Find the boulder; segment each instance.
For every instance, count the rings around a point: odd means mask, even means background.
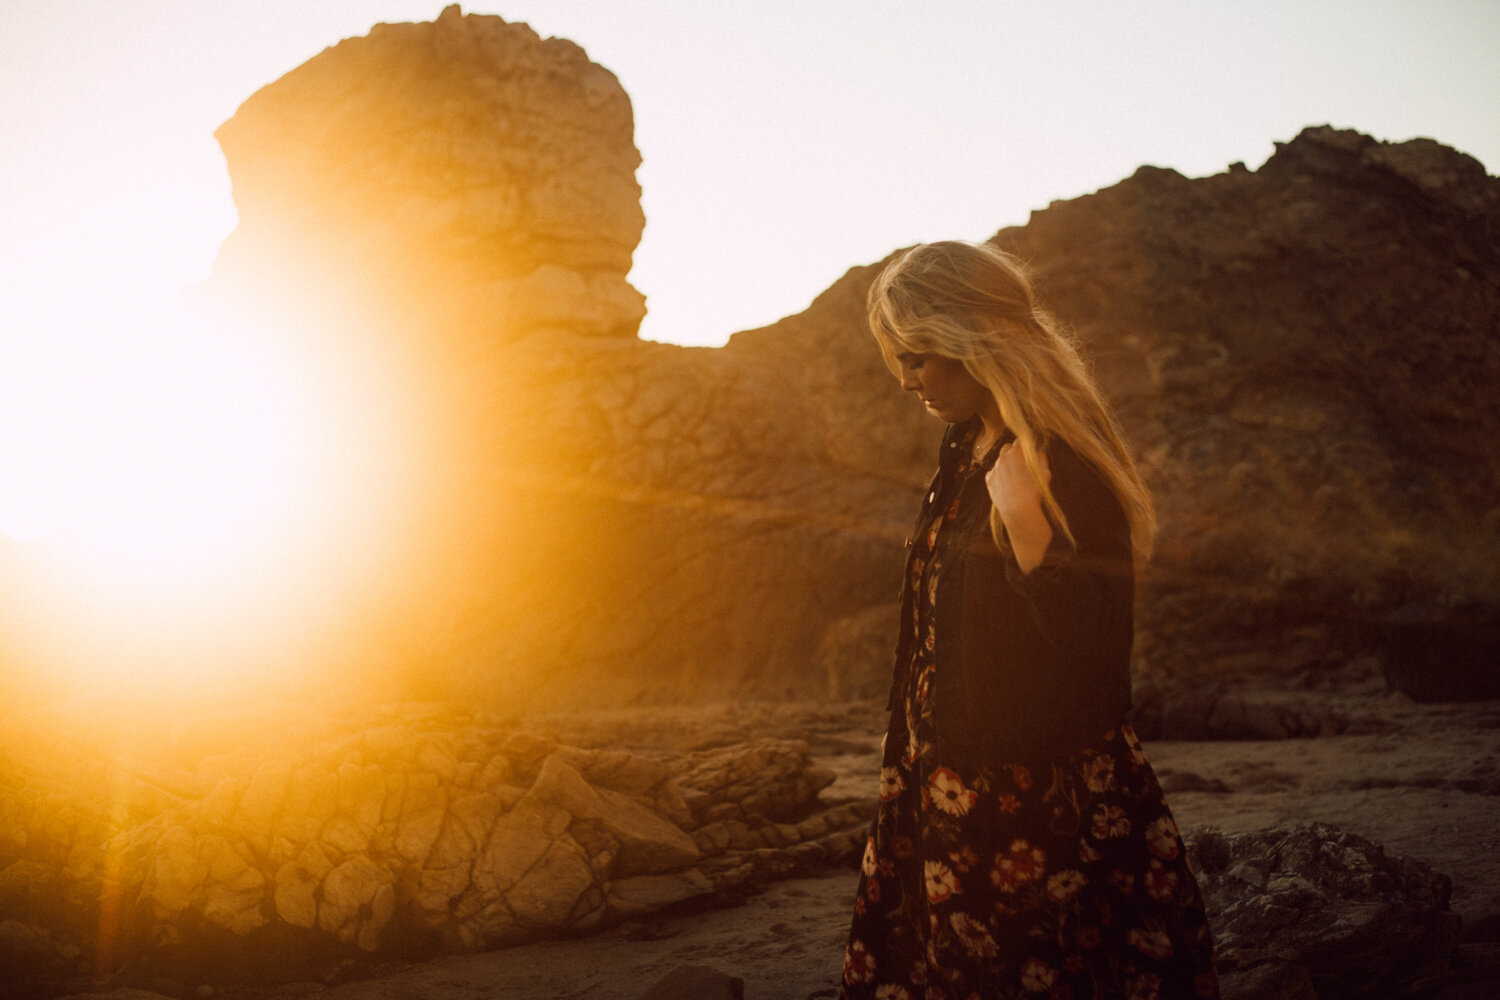
[[[466,15],[454,4],[430,24],[378,24],[367,36],[347,39],[253,94],[216,133],[232,169],[233,195],[242,221],[223,249],[217,270],[231,280],[278,281],[318,297],[336,289],[376,314],[395,312],[427,333],[440,330],[454,351],[492,347],[535,332],[630,338],[644,315],[644,300],[625,280],[643,225],[630,100],[614,76],[567,39],[542,39],[526,25],[484,15]]]
[[[1251,1000],[1290,997],[1326,1000],[1408,996],[1450,981],[1458,953],[1461,919],[1448,908],[1451,880],[1412,858],[1390,859],[1378,845],[1324,823],[1228,835],[1209,829],[1191,830],[1186,839],[1208,912],[1225,996]]]

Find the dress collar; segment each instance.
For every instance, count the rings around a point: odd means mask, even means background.
[[[1007,427],[983,456],[973,456],[973,446],[982,427],[982,420],[977,415],[961,423],[950,425],[944,441],[944,459],[951,454],[953,463],[960,468],[968,468],[976,464],[986,472],[993,467],[1001,447],[1014,439],[1014,435]]]

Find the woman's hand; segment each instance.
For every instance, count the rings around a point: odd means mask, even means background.
[[[1003,446],[985,481],[993,506],[1003,522],[1019,567],[1025,574],[1041,564],[1052,538],[1053,528],[1042,507],[1041,484],[1050,482],[1050,469],[1045,452],[1039,451],[1037,456],[1041,482],[1034,477],[1026,464],[1022,449],[1014,441]]]

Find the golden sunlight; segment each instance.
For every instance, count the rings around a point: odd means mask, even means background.
[[[0,392],[0,529],[19,545],[6,547],[12,603],[5,628],[32,670],[73,691],[95,693],[193,688],[221,690],[287,659],[366,586],[401,512],[403,471],[411,441],[392,376],[375,358],[337,357],[330,348],[299,343],[296,331],[270,331],[245,319],[252,312],[197,294],[156,295],[124,281],[92,281],[85,295],[61,281],[33,286],[9,333]]]

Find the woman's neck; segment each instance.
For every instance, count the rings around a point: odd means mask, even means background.
[[[986,455],[1006,430],[1004,422],[1001,418],[998,406],[992,398],[989,403],[978,415],[981,422],[974,439],[974,451],[976,456]]]

